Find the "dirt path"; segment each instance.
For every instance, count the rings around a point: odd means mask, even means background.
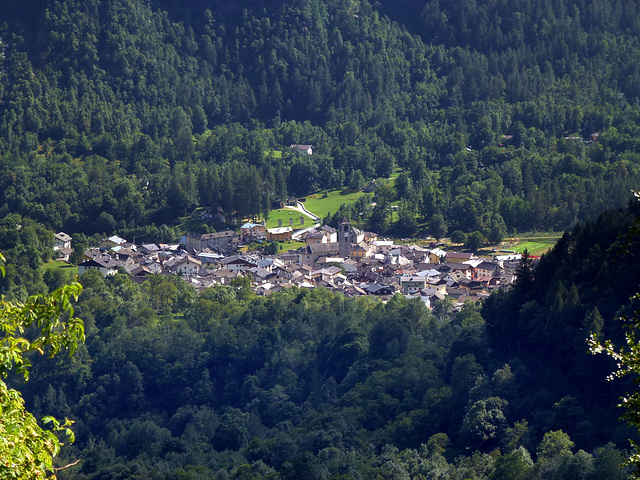
[[[322,220],[316,215],[308,211],[304,205],[298,201],[296,206],[285,206],[286,210],[287,209],[295,210],[312,218],[315,223],[313,226],[306,228],[294,231],[292,235],[292,239],[297,240],[299,239],[308,232],[314,229],[322,223]]]

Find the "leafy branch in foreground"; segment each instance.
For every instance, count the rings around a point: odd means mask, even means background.
[[[601,343],[595,334],[591,334],[587,340],[590,351],[593,355],[603,353],[612,358],[616,363],[616,369],[606,378],[610,381],[631,374],[635,375],[632,380],[636,386],[640,386],[640,345],[637,340],[640,329],[640,309],[634,311],[632,317],[621,317],[626,323],[625,342],[626,346],[617,349],[611,340],[606,340]],[[640,430],[640,389],[633,392],[629,392],[621,398],[618,406],[627,409],[621,417]],[[636,476],[640,476],[640,445],[630,439],[630,444],[635,450],[625,463],[634,467]],[[635,294],[632,298],[633,302],[640,300],[640,294]]]
[[[82,288],[77,282],[63,287],[47,295],[30,296],[25,302],[10,302],[2,298],[0,302],[0,374],[3,379],[13,370],[28,379],[30,363],[25,355],[31,351],[52,356],[67,348],[72,355],[80,341],[84,341],[84,326],[82,320],[73,317],[74,311],[70,300],[77,300]],[[23,398],[19,392],[10,388],[0,379],[0,479],[31,478],[45,478],[48,471],[54,474],[58,469],[53,466],[53,459],[59,452],[62,444],[54,432],[65,434],[71,443],[74,438],[70,426],[73,422],[67,419],[62,423],[51,417],[44,417],[43,422],[52,424],[52,430],[44,430],[30,412],[25,409]],[[4,274],[4,268],[0,266],[0,271]]]
[[[640,308],[636,308],[631,316],[623,316],[619,319],[625,322],[625,345],[617,349],[611,340],[600,341],[596,333],[591,333],[587,341],[590,353],[595,355],[603,353],[613,359],[616,363],[616,369],[606,379],[610,381],[630,374],[634,375],[632,379],[634,385],[640,386],[640,345],[637,340],[640,332]],[[622,396],[618,406],[627,409],[621,418],[627,421],[640,431],[640,389]],[[640,235],[640,217],[637,217],[628,232],[618,255],[629,254],[631,246]],[[636,476],[640,477],[640,445],[630,439],[628,439],[634,451],[627,460],[626,465],[634,466]],[[630,300],[636,303],[640,301],[640,293],[636,293]],[[635,197],[640,199],[640,192],[634,192]]]

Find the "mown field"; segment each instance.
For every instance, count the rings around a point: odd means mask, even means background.
[[[290,226],[289,219],[293,219],[293,223],[292,227],[294,230],[302,228],[307,228],[315,224],[312,218],[296,210],[288,209],[278,209],[276,210],[271,210],[266,224],[267,228],[274,228],[278,227],[278,220],[282,220],[282,227]],[[300,225],[300,216],[304,217],[304,225]],[[313,210],[309,210],[314,213]]]
[[[324,219],[329,213],[333,214],[339,209],[342,204],[350,204],[355,202],[361,197],[366,194],[363,192],[358,192],[343,194],[342,190],[334,190],[330,191],[322,192],[306,196],[304,203],[305,207],[312,213]]]
[[[513,250],[521,254],[526,248],[530,255],[537,256],[541,255],[554,246],[560,237],[558,233],[557,235],[540,236],[520,238],[520,241],[517,245],[505,247],[504,249]]]
[[[44,271],[58,269],[62,269],[67,270],[71,272],[76,275],[78,274],[78,266],[71,265],[65,262],[60,260],[56,260],[52,259],[45,263],[44,263],[43,267]]]

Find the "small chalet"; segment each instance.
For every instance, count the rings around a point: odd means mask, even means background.
[[[371,256],[371,251],[368,244],[364,242],[361,242],[356,245],[352,245],[350,253],[351,257],[358,259],[367,258]]]
[[[133,263],[133,259],[140,258],[142,255],[132,249],[118,246],[111,249],[113,257],[123,263],[129,261],[129,263]]]
[[[220,264],[224,258],[224,256],[220,254],[209,251],[205,251],[198,253],[197,258],[204,265],[216,265]]]
[[[494,263],[490,262],[483,261],[475,267],[472,278],[475,280],[484,281],[490,281],[493,277],[497,276],[501,273],[502,269],[500,266]]]
[[[256,264],[239,256],[231,256],[223,260],[224,268],[233,271],[247,271],[252,268],[256,268],[257,266]]]
[[[66,262],[69,262],[70,257],[74,250],[71,247],[71,237],[67,234],[63,232],[55,233],[55,244],[53,249],[57,258]]]
[[[363,241],[369,242],[370,243],[378,240],[378,234],[374,232],[364,231],[363,232]]]
[[[462,263],[474,259],[475,257],[474,253],[455,252],[446,252],[444,261],[450,263]]]
[[[152,243],[148,244],[144,244],[140,246],[140,252],[144,254],[145,255],[157,255],[160,250],[160,249],[156,244]]]
[[[113,247],[122,245],[127,242],[126,241],[126,240],[115,235],[103,240],[102,241],[99,246],[102,248],[113,248]]]
[[[297,153],[303,155],[312,155],[313,151],[313,147],[312,145],[293,144],[289,147]]]
[[[460,280],[459,287],[465,289],[468,295],[484,291],[484,286],[485,286],[482,282],[474,280],[468,280]]]
[[[125,268],[128,274],[132,277],[145,278],[155,273],[151,269],[144,265],[135,264],[137,265],[132,265]]]
[[[68,262],[70,261],[71,254],[73,253],[73,249],[70,247],[63,247],[56,250],[55,249],[56,258],[63,261]]]
[[[67,234],[63,232],[60,232],[55,234],[55,243],[54,250],[58,250],[62,248],[69,248],[71,247],[71,243],[72,237]]]
[[[246,239],[253,238],[253,239],[264,238],[265,237],[266,229],[265,225],[261,224],[251,223],[253,222],[247,222],[240,227],[242,239]]]
[[[394,241],[378,240],[375,241],[371,243],[376,247],[378,252],[382,254],[389,254],[390,250],[392,249],[394,245]]]
[[[395,289],[391,285],[387,285],[376,283],[371,283],[364,286],[363,289],[368,295],[381,296],[390,296],[395,293]]]
[[[212,281],[216,284],[223,285],[228,284],[232,280],[242,275],[239,271],[233,271],[226,269],[217,270],[212,273],[211,277]]]
[[[101,249],[93,247],[88,249],[84,251],[84,258],[85,260],[89,260],[101,257],[107,255],[107,253],[106,249]]]
[[[362,191],[366,193],[370,193],[375,191],[376,190],[378,186],[375,179],[373,179],[369,181],[365,187],[363,187]]]
[[[444,263],[439,265],[436,269],[440,272],[460,275],[460,277],[471,278],[472,276],[472,269],[471,265],[464,263]]]
[[[197,274],[202,265],[202,262],[195,258],[189,255],[186,255],[181,257],[176,257],[173,261],[167,262],[166,267],[169,270],[179,275],[193,275]]]
[[[321,279],[325,281],[329,281],[334,279],[338,275],[342,272],[341,268],[334,266],[330,266],[324,268],[315,270],[311,272],[311,277],[315,280]]]
[[[272,228],[266,230],[266,237],[268,242],[277,241],[286,241],[291,240],[293,231],[291,227],[282,227],[278,228]]]
[[[325,225],[323,225],[320,229],[327,237],[328,244],[329,243],[334,243],[338,241],[337,236],[337,231],[335,228]]]
[[[254,267],[249,270],[255,282],[263,284],[272,278],[276,278],[277,274],[263,268],[259,267]]]
[[[98,270],[105,277],[109,275],[113,275],[117,273],[118,269],[122,264],[119,262],[106,255],[104,256],[94,258],[81,263],[78,266],[79,271],[78,272],[81,276],[85,271],[92,270]]]
[[[429,251],[428,256],[429,262],[435,264],[439,263],[445,259],[446,253],[444,250],[437,248]]]
[[[323,232],[319,231],[309,231],[303,237],[306,244],[307,245],[322,243],[327,243],[327,236]]]

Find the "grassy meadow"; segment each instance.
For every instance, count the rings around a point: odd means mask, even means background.
[[[67,270],[76,275],[78,274],[78,267],[67,263],[63,261],[53,259],[43,264],[44,271],[58,269],[62,269]]]
[[[290,226],[289,223],[289,219],[293,218],[293,229],[307,228],[315,224],[312,218],[296,210],[288,209],[278,209],[276,210],[271,210],[266,224],[267,228],[274,228],[278,227],[278,220],[282,219],[282,227]],[[300,225],[300,216],[304,217],[304,225]]]
[[[355,202],[366,193],[360,191],[346,194],[343,194],[342,190],[333,190],[331,191],[321,192],[306,196],[305,199],[304,204],[307,210],[321,218],[325,218],[328,213],[334,214],[339,209],[342,204],[350,204]]]
[[[506,250],[513,250],[521,254],[526,248],[531,256],[539,256],[546,252],[554,246],[560,237],[560,234],[554,234],[550,235],[540,236],[520,237],[520,241],[517,245],[502,247]]]

